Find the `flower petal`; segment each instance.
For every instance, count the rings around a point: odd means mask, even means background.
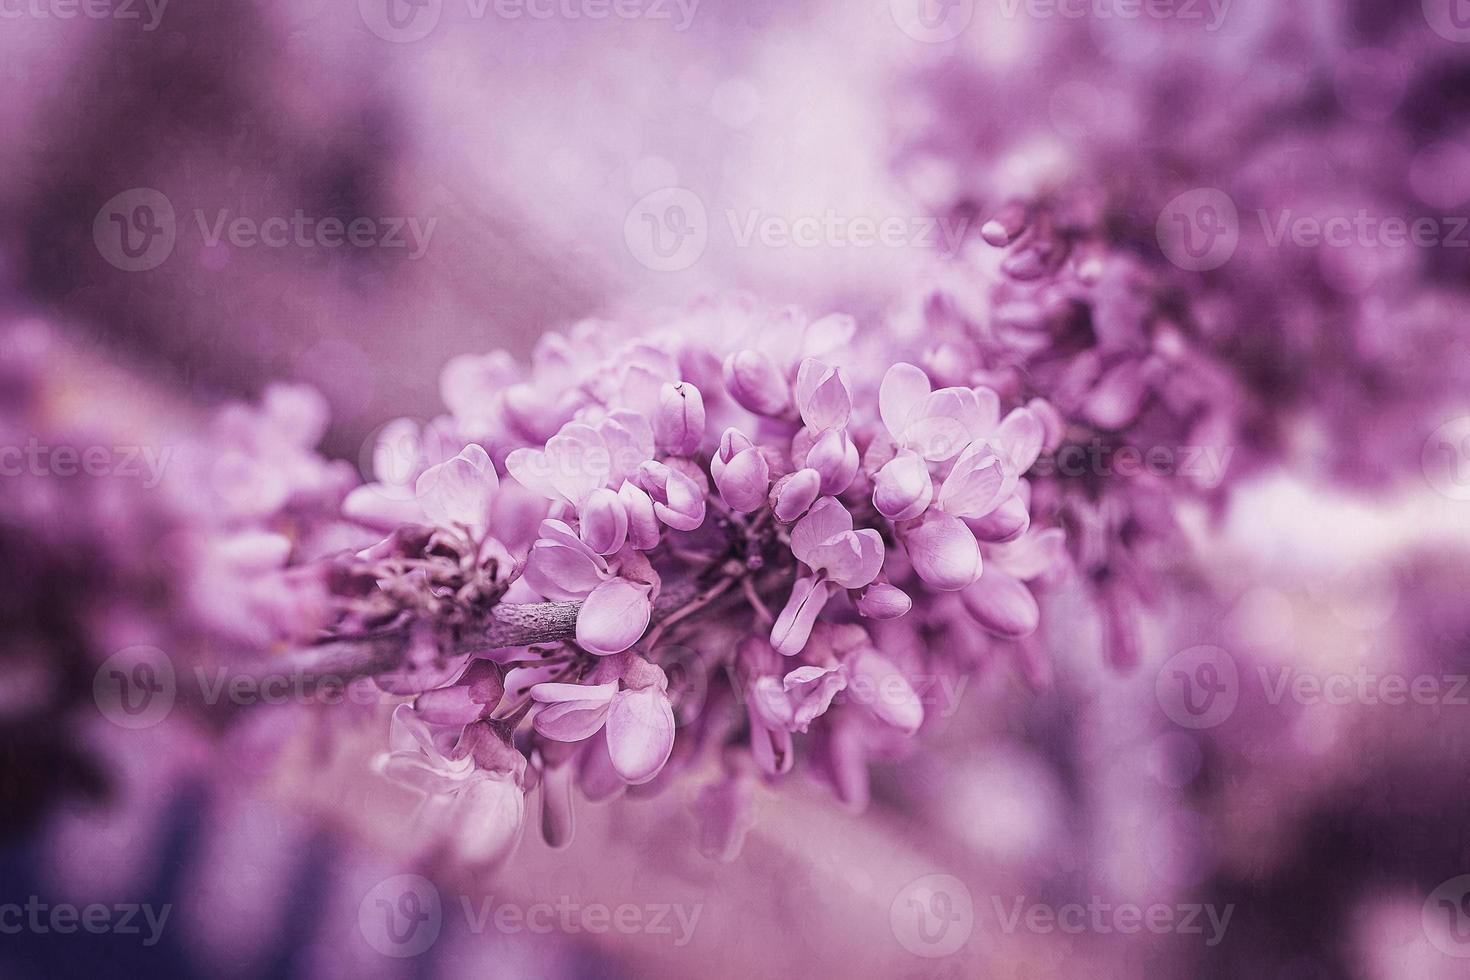
[[[626,782],[636,785],[651,780],[663,767],[672,752],[675,733],[675,721],[671,703],[667,695],[656,687],[621,692],[613,699],[607,722],[607,743],[613,767]]]
[[[926,583],[939,590],[954,591],[962,589],[974,581],[981,571],[981,554],[973,533],[961,520],[946,514],[931,511],[922,524],[907,531],[903,536],[904,545],[915,570]]]
[[[773,625],[771,636],[772,646],[783,655],[792,656],[800,652],[805,646],[817,618],[830,596],[830,586],[826,582],[813,577],[798,579],[785,606]]]
[[[622,652],[637,643],[647,629],[651,616],[652,605],[648,586],[616,577],[599,585],[585,598],[577,617],[576,638],[579,645],[593,654],[606,655]]]
[[[879,409],[882,420],[891,435],[897,440],[901,440],[917,411],[931,392],[931,382],[923,370],[912,364],[901,362],[890,366],[881,382],[879,392]]]

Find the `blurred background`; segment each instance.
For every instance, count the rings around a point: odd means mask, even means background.
[[[6,976],[719,976],[1446,978],[1470,976],[1470,346],[1470,9],[1461,1],[1165,0],[0,0],[0,336],[6,447],[71,442],[138,449],[135,480],[0,480],[3,765],[0,774],[0,969]],[[1053,679],[1037,686],[997,661],[946,701],[912,757],[875,771],[873,806],[856,816],[814,789],[761,790],[745,853],[729,865],[701,858],[687,806],[640,798],[583,807],[575,845],[553,852],[530,832],[514,864],[495,881],[414,878],[402,835],[413,800],[369,769],[386,727],[385,705],[262,705],[221,721],[182,713],[133,729],[97,709],[93,677],[113,650],[172,637],[172,553],[147,455],[201,437],[210,411],[284,380],[313,384],[331,405],[320,448],[366,478],[372,435],[391,419],[440,414],[439,371],[452,356],[504,348],[523,358],[542,334],[587,318],[644,317],[703,298],[749,292],[886,330],[933,279],[967,268],[979,228],[1013,198],[1092,202],[1088,221],[1188,276],[1211,345],[1247,392],[1240,458],[1254,461],[1219,508],[1189,515],[1190,571],[1174,571],[1133,671],[1105,666],[1099,625],[1066,590],[1049,598],[1042,641]],[[1170,206],[1191,189],[1213,189],[1230,203],[1231,257],[1171,251],[1162,230]],[[1423,242],[1395,245],[1360,222],[1343,249],[1300,238],[1297,220],[1359,215],[1432,220]],[[413,957],[385,955],[375,916],[408,894],[438,928]],[[583,928],[585,910],[627,908],[630,927]]]

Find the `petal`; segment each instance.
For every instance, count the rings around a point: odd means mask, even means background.
[[[861,616],[877,620],[884,620],[898,618],[908,613],[912,606],[912,601],[908,595],[900,589],[888,583],[874,583],[868,587],[857,601],[856,606]]]
[[[977,536],[987,542],[1002,542],[1014,540],[1026,531],[1029,526],[1030,516],[1025,502],[1020,493],[1013,493],[994,510],[978,519],[971,521],[970,525]]]
[[[995,563],[1011,576],[1026,581],[1061,572],[1067,568],[1067,558],[1065,532],[1058,528],[1049,528],[1022,536],[1013,542],[995,545],[993,549]]]
[[[531,689],[531,697],[541,703],[533,717],[533,724],[537,732],[552,740],[567,742],[581,741],[596,733],[604,724],[611,701],[618,689],[618,682],[612,681],[601,685],[541,684]]]
[[[431,467],[418,478],[415,488],[416,495],[430,522],[442,527],[462,525],[481,529],[487,523],[492,499],[500,483],[486,451],[477,444],[471,444],[450,460]]]
[[[555,849],[564,848],[571,843],[574,833],[574,798],[575,766],[569,762],[559,765],[547,766],[542,770],[540,787],[542,807],[541,822],[543,837],[549,846]]]
[[[371,483],[351,489],[343,503],[342,510],[344,517],[373,529],[385,532],[404,524],[421,524],[427,519],[418,501],[401,488],[379,483]]]
[[[535,543],[529,553],[523,575],[527,584],[543,596],[553,600],[571,600],[584,597],[603,583],[608,573],[606,562],[578,540],[574,547],[561,541],[542,538]]]
[[[705,516],[705,495],[692,479],[676,469],[666,467],[667,475],[664,486],[667,498],[667,504],[654,501],[654,512],[664,524],[681,531],[693,531],[702,524]]]
[[[861,696],[854,694],[854,700],[860,700],[882,721],[907,734],[915,733],[923,722],[924,710],[921,701],[906,677],[893,663],[870,647],[861,648],[847,662],[847,668],[854,677],[852,690],[862,692]]]
[[[620,692],[613,700],[607,721],[607,743],[613,767],[626,782],[636,785],[651,780],[663,767],[672,751],[675,733],[675,721],[670,700],[666,694],[654,687],[641,690]]]
[[[628,518],[627,513],[616,492],[607,488],[597,488],[590,493],[580,509],[580,530],[581,538],[591,550],[601,555],[610,555],[621,549],[626,539],[628,530]]]
[[[658,545],[661,532],[653,501],[644,490],[630,482],[624,482],[617,493],[627,513],[629,524],[628,530],[629,540],[633,547],[639,550],[650,550]]]
[[[1035,462],[1040,453],[1045,436],[1045,429],[1039,417],[1028,408],[1017,408],[1007,415],[998,428],[994,440],[1003,450],[1017,474],[1024,474]]]
[[[1019,580],[992,567],[987,569],[976,582],[965,588],[961,596],[966,609],[974,619],[991,632],[1004,637],[1014,639],[1029,635],[1035,631],[1039,623],[1039,608],[1030,590]]]
[[[972,532],[960,519],[942,513],[930,512],[923,524],[904,533],[903,542],[915,570],[926,583],[939,590],[954,591],[962,589],[974,581],[981,571],[981,558],[978,545]]]
[[[758,449],[750,448],[739,452],[715,474],[715,482],[722,499],[730,509],[738,513],[746,513],[756,510],[765,504],[770,485],[769,466],[764,456]]]
[[[505,463],[507,473],[525,488],[550,500],[566,500],[551,479],[551,462],[543,451],[530,448],[522,448],[512,451],[507,457]]]
[[[945,513],[958,517],[978,518],[988,514],[1003,503],[1014,487],[1014,479],[1008,486],[1006,470],[1000,458],[989,452],[980,452],[963,456],[942,484],[939,496],[939,506]]]
[[[805,646],[817,617],[830,597],[830,586],[825,582],[812,577],[798,579],[786,604],[773,626],[771,637],[772,646],[783,655],[792,656],[800,652]]]
[[[822,434],[808,452],[804,465],[817,471],[821,479],[821,492],[825,494],[839,494],[846,490],[855,478],[859,463],[859,457],[855,446],[844,429],[829,429]]]
[[[930,416],[916,419],[904,432],[901,441],[905,448],[912,449],[928,460],[941,461],[950,459],[957,455],[971,443],[971,435],[964,425],[957,419],[946,416]]]
[[[576,626],[576,638],[579,645],[593,654],[606,655],[622,652],[637,643],[647,629],[651,616],[650,588],[645,585],[618,578],[603,582],[587,596],[578,614]]]
[[[566,425],[546,443],[546,456],[550,470],[549,479],[560,494],[575,504],[580,503],[593,489],[605,485],[611,476],[612,464],[611,453],[601,435],[588,424],[573,422]]]
[[[926,510],[933,498],[933,486],[927,463],[916,453],[904,451],[880,469],[874,479],[874,505],[884,516],[896,521],[916,518]]]
[[[916,366],[905,362],[901,362],[891,366],[885,374],[879,388],[879,408],[882,421],[894,439],[902,439],[914,416],[931,391],[931,383],[925,372]]]
[[[724,363],[722,375],[727,391],[740,406],[755,414],[770,417],[782,416],[790,406],[790,386],[768,354],[754,350],[743,350],[729,356]]]
[[[835,497],[822,497],[791,530],[791,550],[798,559],[805,562],[816,547],[853,529],[853,522],[850,513]]]
[[[523,827],[525,806],[524,792],[515,781],[506,776],[486,776],[473,780],[462,790],[450,816],[449,839],[451,847],[458,859],[468,865],[479,867],[493,867],[506,860],[518,845]]]
[[[851,396],[840,371],[812,358],[808,358],[799,365],[796,387],[798,407],[806,427],[818,431],[845,426],[851,414]]]
[[[820,493],[821,477],[814,469],[801,469],[778,480],[772,489],[769,501],[778,520],[790,523],[803,515],[817,498]]]
[[[751,754],[760,769],[771,776],[781,775],[790,771],[794,762],[794,755],[791,733],[784,728],[773,728],[764,724],[753,714],[753,707],[748,706],[750,721]]]
[[[641,464],[653,457],[655,448],[652,429],[649,422],[642,416],[626,411],[616,411],[598,423],[597,430],[609,452],[609,486],[619,485],[634,475]]]
[[[660,392],[658,409],[653,420],[653,427],[658,447],[677,455],[688,455],[698,449],[705,427],[705,410],[701,394],[695,386],[687,382],[664,383]]]

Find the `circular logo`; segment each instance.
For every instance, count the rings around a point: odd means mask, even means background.
[[[1421,465],[1426,479],[1432,488],[1451,500],[1460,501],[1470,500],[1470,415],[1451,420],[1436,428],[1424,444],[1421,456]]]
[[[157,190],[145,187],[128,189],[114,196],[105,203],[94,218],[93,231],[94,242],[101,256],[113,266],[125,272],[141,272],[156,268],[170,256],[175,246],[177,233],[174,209],[167,197]]]
[[[946,874],[930,874],[912,881],[897,894],[890,908],[890,924],[894,936],[905,949],[919,957],[937,958],[951,955],[964,946],[973,931],[974,915],[972,898],[966,885],[959,878]]]
[[[1422,0],[1423,11],[1427,22],[1433,31],[1444,39],[1459,43],[1470,42],[1470,0]]]
[[[703,201],[690,190],[678,187],[666,187],[652,192],[639,199],[627,213],[624,226],[624,238],[629,251],[639,263],[652,270],[662,272],[680,271],[690,267],[702,256],[708,241],[708,223]]]
[[[677,645],[661,645],[656,652],[656,662],[665,673],[668,681],[667,693],[673,706],[676,726],[681,727],[694,722],[699,718],[708,695],[709,685],[709,668],[697,650]]]
[[[1233,714],[1239,698],[1239,676],[1234,660],[1225,650],[1214,646],[1202,645],[1183,650],[1167,660],[1156,677],[1155,690],[1157,701],[1170,720],[1182,727],[1193,729],[1207,729],[1221,724]]]
[[[975,5],[973,0],[890,0],[889,6],[895,23],[909,37],[922,43],[938,44],[953,40],[967,29],[973,18]]]
[[[1457,958],[1470,958],[1470,875],[1460,875],[1441,884],[1427,898],[1421,910],[1421,924],[1426,936],[1437,949],[1449,956]]]
[[[358,5],[361,18],[370,31],[381,39],[395,43],[408,43],[420,40],[432,32],[437,25],[442,12],[443,0],[359,0]]]
[[[94,676],[93,693],[95,702],[101,714],[114,724],[127,729],[143,729],[157,724],[169,714],[176,698],[176,681],[174,668],[169,657],[157,647],[138,645],[119,650],[104,661]]]
[[[419,875],[404,874],[385,879],[366,893],[359,907],[359,927],[368,944],[383,955],[400,958],[417,956],[430,948],[437,940],[442,924],[442,906],[439,892],[432,882]]]
[[[1156,225],[1157,238],[1166,257],[1179,268],[1191,271],[1207,271],[1220,267],[1232,257],[1239,242],[1239,226],[1238,213],[1233,201],[1222,191],[1212,188],[1197,188],[1178,195],[1163,208]]]

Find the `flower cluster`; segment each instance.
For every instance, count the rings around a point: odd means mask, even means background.
[[[866,799],[866,758],[893,750],[924,723],[920,676],[970,669],[983,656],[984,636],[1016,640],[1036,631],[1041,616],[1029,584],[1065,568],[1061,531],[1031,528],[1029,468],[1061,434],[1056,412],[1038,398],[1003,411],[1001,395],[985,387],[935,386],[923,368],[900,360],[874,378],[844,364],[858,343],[852,318],[726,308],[741,331],[651,329],[640,335],[610,324],[585,324],[539,344],[529,375],[563,377],[556,390],[514,381],[504,355],[460,358],[445,371],[444,391],[454,414],[420,429],[406,422],[385,426],[374,465],[387,472],[394,439],[411,447],[414,463],[351,491],[343,512],[389,537],[337,563],[343,637],[387,644],[390,661],[376,672],[379,685],[414,699],[397,710],[384,770],[425,792],[443,841],[461,858],[492,864],[509,853],[521,836],[525,792],[539,786],[542,831],[553,844],[571,836],[573,787],[592,799],[661,789],[673,774],[717,756],[724,775],[701,796],[706,851],[727,858],[738,848],[753,779],[783,777],[796,763],[795,735],[812,737],[812,771],[854,804]],[[954,648],[932,649],[919,638],[945,629],[962,618]]]

